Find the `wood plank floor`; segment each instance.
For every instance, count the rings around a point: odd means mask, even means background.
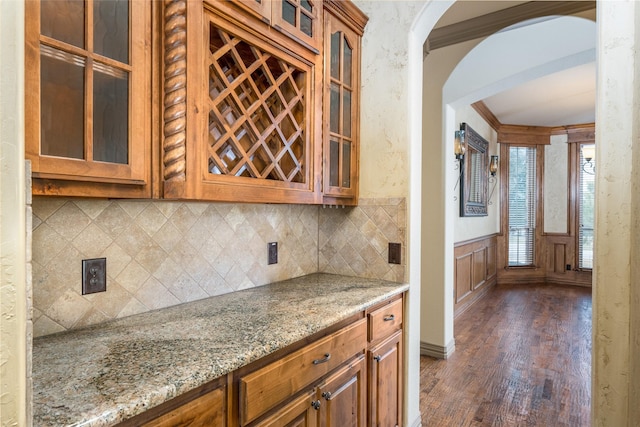
[[[421,356],[421,389],[420,406],[423,426],[590,426],[591,336],[591,288],[542,285],[528,285],[500,285],[495,287],[483,298],[458,317],[455,322],[456,351],[448,360],[442,360]]]

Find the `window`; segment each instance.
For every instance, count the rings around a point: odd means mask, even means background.
[[[594,159],[587,161],[583,155],[583,149],[586,147],[595,147],[594,144],[580,144],[579,156],[580,166],[578,172],[579,176],[578,195],[578,217],[579,221],[578,228],[578,269],[593,269],[593,245],[594,223],[594,210],[595,180]]]
[[[508,266],[534,266],[534,258],[536,213],[536,147],[521,147],[513,146],[509,148],[508,219],[509,234],[508,239]]]

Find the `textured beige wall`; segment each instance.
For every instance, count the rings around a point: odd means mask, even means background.
[[[424,3],[420,1],[364,1],[354,1],[358,6],[370,19],[366,27],[362,43],[362,83],[361,118],[360,195],[365,198],[390,197],[407,197],[409,189],[409,129],[408,125],[409,105],[407,95],[408,87],[408,31],[414,19]]]
[[[26,416],[29,412],[26,398],[29,391],[27,380],[28,375],[27,350],[31,346],[27,339],[27,260],[25,200],[24,135],[23,74],[24,40],[23,35],[24,9],[23,2],[3,1],[0,5],[0,91],[0,189],[0,361],[0,425],[5,426],[23,426],[32,424]]]
[[[637,426],[640,421],[638,387],[640,380],[640,342],[638,329],[640,314],[637,298],[640,284],[640,254],[638,250],[638,212],[640,208],[638,192],[640,166],[638,132],[640,121],[638,113],[640,63],[638,25],[640,21],[640,4],[634,1],[598,2],[597,21],[599,29],[598,50],[596,128],[596,200],[594,277],[593,292],[593,335],[592,424],[596,426]]]
[[[476,217],[459,217],[459,211],[460,186],[462,182],[458,183],[456,189],[452,193],[457,199],[455,210],[455,217],[453,222],[454,232],[454,241],[459,242],[493,234],[499,232],[500,222],[500,198],[499,185],[500,175],[496,174],[495,183],[489,183],[488,190],[488,198],[493,188],[490,203],[487,208],[488,216]],[[497,141],[497,132],[470,106],[467,106],[456,109],[455,113],[457,129],[460,123],[466,122],[475,131],[489,142],[489,155],[499,155],[499,151]],[[450,168],[454,167],[455,163],[452,157],[448,164]],[[459,175],[459,170],[454,171],[457,180]]]

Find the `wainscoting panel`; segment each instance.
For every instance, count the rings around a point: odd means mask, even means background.
[[[456,305],[460,303],[465,297],[471,293],[472,289],[471,270],[472,254],[467,254],[455,258],[455,289]]]
[[[554,273],[565,274],[566,272],[566,259],[567,261],[566,253],[566,249],[567,249],[565,244],[554,244],[554,256],[553,261],[554,259],[553,271]]]
[[[497,253],[496,249],[497,239],[496,235],[492,235],[457,243],[454,248],[454,294],[455,298],[454,311],[456,317],[464,311],[482,296],[483,296],[490,287],[496,284],[497,278],[496,271]]]

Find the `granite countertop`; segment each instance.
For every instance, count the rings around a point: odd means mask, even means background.
[[[90,327],[33,339],[33,424],[39,426],[106,426],[115,424],[287,346],[407,289],[409,286],[381,280],[366,279],[326,274],[314,274],[120,319]]]

